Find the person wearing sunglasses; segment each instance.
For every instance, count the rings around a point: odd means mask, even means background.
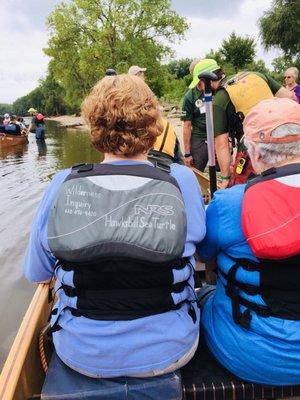
[[[291,91],[294,91],[295,94],[299,104],[300,102],[300,85],[296,83],[299,75],[299,71],[298,68],[294,67],[291,67],[287,69],[284,74],[284,81],[285,87]]]

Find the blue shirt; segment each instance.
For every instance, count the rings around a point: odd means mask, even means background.
[[[249,330],[244,329],[232,320],[231,300],[225,293],[225,282],[223,277],[218,274],[216,292],[206,302],[202,311],[201,319],[202,329],[207,345],[218,361],[234,374],[244,379],[264,384],[279,385],[300,384],[300,321],[285,320],[273,317],[263,318],[251,311],[252,317]],[[198,248],[202,259],[209,260],[217,257],[218,267],[226,274],[234,262],[227,255],[236,258],[245,258],[257,261],[247,243],[241,228],[241,211],[245,185],[237,185],[232,188],[216,192],[207,210],[207,231],[205,239]],[[246,271],[240,267],[237,271],[236,278],[239,282],[248,283],[259,287],[259,273]],[[253,302],[264,305],[264,302],[260,295],[250,296],[241,291],[240,295]],[[245,307],[241,306],[241,311],[245,311]]]
[[[62,311],[59,319],[60,331],[54,333],[54,342],[57,354],[68,365],[81,372],[91,376],[110,377],[147,373],[151,371],[164,369],[182,357],[190,350],[197,339],[199,332],[199,310],[195,307],[197,319],[195,324],[188,312],[188,304],[184,304],[180,309],[129,321],[102,321],[94,320],[83,317],[73,317],[69,310]],[[52,275],[56,258],[51,254],[47,241],[47,225],[49,212],[60,187],[70,170],[64,170],[55,175],[43,198],[33,223],[29,244],[23,268],[25,276],[32,282],[37,282],[49,279]],[[193,266],[196,245],[205,237],[205,213],[202,195],[195,177],[191,170],[178,164],[171,164],[171,174],[178,182],[186,208],[187,222],[187,236],[183,257],[190,257]],[[67,284],[73,284],[71,273],[67,273],[59,269],[57,273],[57,279]],[[182,281],[182,274],[190,275],[190,267],[186,266],[182,271],[174,271],[174,282]],[[58,310],[62,310],[64,304],[71,300],[65,296],[60,289],[58,293]],[[194,291],[186,288],[182,296],[186,296],[190,300],[194,300]],[[117,161],[112,164],[119,165],[140,164],[133,161]],[[189,279],[189,284],[193,287],[194,283],[192,275]],[[176,302],[181,301],[180,294],[177,294]]]

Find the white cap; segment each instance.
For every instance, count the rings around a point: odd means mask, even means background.
[[[142,68],[136,65],[132,66],[131,66],[128,71],[128,74],[135,75],[136,75],[140,72],[144,72],[148,69],[146,68]]]
[[[11,116],[7,113],[5,113],[4,116],[5,118],[9,118]]]

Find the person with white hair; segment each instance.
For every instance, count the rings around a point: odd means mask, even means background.
[[[294,91],[298,101],[299,104],[300,102],[300,86],[297,82],[299,76],[299,72],[298,68],[294,67],[290,67],[285,71],[284,75],[285,87],[291,91]]]
[[[217,259],[218,269],[217,286],[207,285],[200,289],[198,296],[202,305],[201,332],[210,351],[223,366],[242,379],[262,384],[279,385],[289,385],[300,384],[300,201],[300,106],[294,100],[273,98],[257,103],[244,119],[244,130],[247,147],[254,169],[258,175],[246,184],[235,186],[229,189],[217,191],[207,210],[207,232],[205,238],[197,248],[203,261]]]

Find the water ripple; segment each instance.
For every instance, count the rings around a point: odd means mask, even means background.
[[[34,134],[29,134],[29,143],[22,146],[16,146],[6,149],[0,149],[0,251],[0,278],[1,282],[0,301],[0,320],[5,321],[1,326],[0,335],[0,369],[7,354],[24,313],[28,306],[34,290],[34,285],[30,285],[22,276],[21,267],[29,237],[32,220],[44,191],[54,174],[59,170],[81,162],[97,162],[100,158],[99,154],[92,149],[88,135],[84,132],[69,131],[60,129],[54,124],[49,123],[47,127],[47,137],[45,142],[36,142]]]

